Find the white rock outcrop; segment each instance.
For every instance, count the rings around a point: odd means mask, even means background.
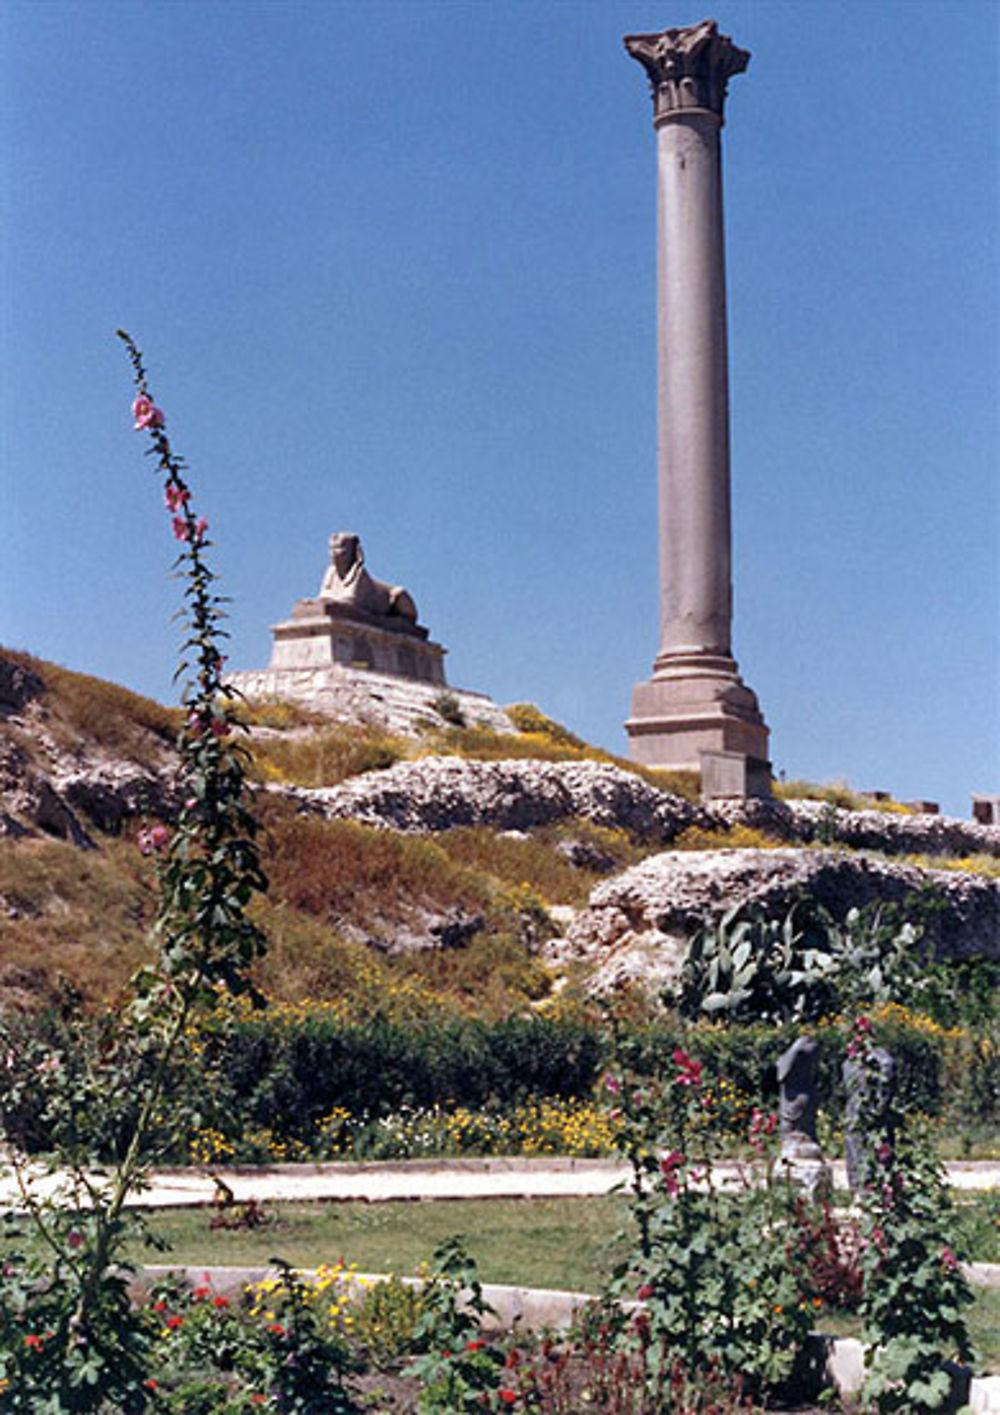
[[[926,937],[940,957],[1000,956],[1000,881],[962,872],[928,870],[842,851],[792,848],[772,850],[670,851],[657,854],[594,888],[587,907],[578,912],[564,939],[552,947],[552,956],[562,963],[574,959],[597,965],[596,987],[605,987],[632,977],[655,983],[674,981],[683,961],[687,939],[695,927],[713,921],[737,904],[760,904],[781,916],[803,892],[841,918],[849,908],[877,901],[902,904],[930,884],[941,900],[941,907],[926,920]]]
[[[353,819],[373,826],[411,832],[433,832],[457,826],[484,826],[499,830],[525,830],[569,817],[584,817],[599,825],[623,829],[642,838],[667,842],[688,825],[705,819],[704,813],[689,802],[654,787],[635,774],[606,763],[583,761],[555,762],[521,759],[483,762],[457,757],[427,757],[364,774],[331,788],[281,788],[325,817]]]

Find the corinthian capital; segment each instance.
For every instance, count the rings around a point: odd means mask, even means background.
[[[734,45],[728,36],[720,34],[715,20],[706,20],[697,25],[650,34],[626,36],[624,42],[627,50],[646,70],[652,92],[656,121],[680,110],[698,109],[709,110],[722,118],[729,77],[747,69],[750,53]]]

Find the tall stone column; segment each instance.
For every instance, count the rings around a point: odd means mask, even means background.
[[[696,26],[625,38],[626,49],[646,70],[652,90],[658,153],[658,256],[660,644],[651,679],[635,686],[628,730],[632,758],[649,765],[700,768],[703,753],[738,753],[755,761],[758,777],[768,752],[768,733],[754,693],[742,682],[731,649],[732,602],[728,369],[721,155],[721,133],[728,78],[746,69],[750,56],[719,33],[713,20]]]

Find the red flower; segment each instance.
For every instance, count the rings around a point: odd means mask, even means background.
[[[45,1339],[43,1336],[35,1334],[27,1334],[24,1339],[24,1343],[27,1348],[33,1350],[40,1350],[44,1349]]]
[[[504,1404],[511,1405],[515,1403],[518,1398],[517,1393],[508,1389],[500,1389],[498,1392],[498,1397]]]
[[[680,1085],[697,1087],[701,1085],[703,1067],[701,1063],[693,1059],[682,1048],[675,1048],[672,1054],[672,1058],[678,1068],[676,1083]]]
[[[174,516],[172,520],[172,528],[175,539],[183,542],[188,540],[190,535],[188,526],[184,518],[180,516]]]
[[[166,1303],[162,1300],[156,1302],[153,1306],[153,1311],[157,1313],[162,1313],[166,1311]]]
[[[227,1297],[220,1295],[213,1298],[213,1304],[216,1308],[221,1309],[228,1308],[230,1304]]]
[[[199,1301],[207,1298],[210,1294],[210,1286],[201,1286],[193,1290],[192,1296],[195,1301]]]
[[[655,1290],[652,1284],[648,1283],[644,1283],[638,1288],[636,1296],[639,1301],[646,1301],[653,1296]]]
[[[483,1340],[473,1340],[466,1343],[465,1349],[468,1351],[476,1351],[482,1349],[486,1346],[486,1342]]]
[[[947,1246],[942,1250],[941,1261],[946,1270],[953,1271],[957,1269],[959,1265],[954,1252]]]
[[[179,1315],[173,1315],[168,1317],[165,1324],[169,1330],[175,1330],[179,1328],[183,1325],[183,1318]]]
[[[673,1195],[678,1194],[679,1185],[676,1171],[684,1162],[684,1156],[681,1151],[673,1150],[660,1161],[660,1168],[668,1194]]]
[[[143,1381],[143,1387],[154,1392],[158,1387],[158,1381],[154,1378],[149,1378]]]
[[[267,1330],[271,1333],[283,1338],[286,1334],[286,1330],[284,1326],[279,1323],[273,1323],[268,1326]]]

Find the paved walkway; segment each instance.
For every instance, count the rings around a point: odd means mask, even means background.
[[[631,1170],[614,1159],[496,1158],[477,1159],[220,1167],[216,1172],[236,1201],[388,1201],[479,1198],[587,1197],[607,1194],[630,1179]],[[208,1169],[180,1168],[157,1171],[147,1189],[130,1201],[137,1206],[156,1208],[209,1204],[219,1196],[219,1186]],[[1000,1188],[1000,1161],[958,1162],[946,1167],[952,1187],[967,1191]],[[0,1177],[0,1204],[18,1207],[17,1185],[5,1174]],[[729,1164],[716,1166],[715,1173],[724,1180],[737,1183],[741,1167]],[[35,1180],[39,1194],[56,1187],[57,1179],[39,1173]],[[834,1184],[839,1188],[847,1187],[843,1163],[832,1164]]]

